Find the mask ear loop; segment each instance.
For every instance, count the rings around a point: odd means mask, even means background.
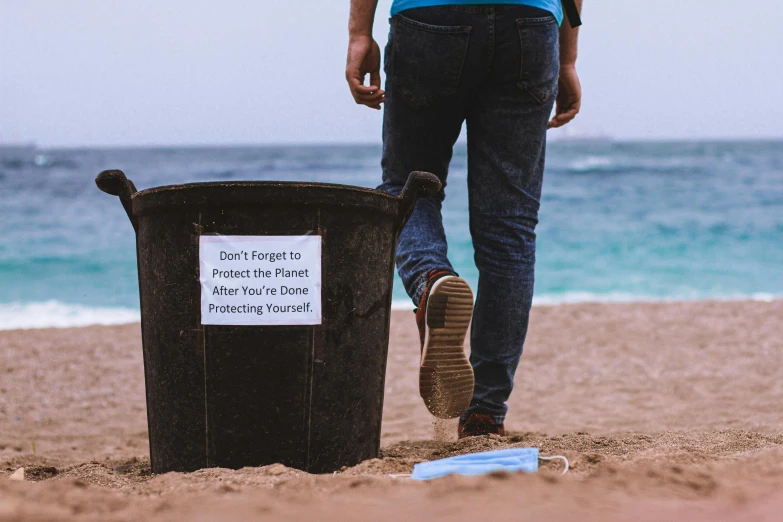
[[[564,461],[564,468],[561,474],[561,476],[566,474],[569,469],[569,463],[568,459],[564,456],[558,455],[553,456],[538,456],[539,460],[549,461],[558,459]]]

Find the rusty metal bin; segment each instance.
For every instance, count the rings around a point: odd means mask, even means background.
[[[390,320],[394,259],[397,239],[417,200],[440,190],[440,183],[433,174],[413,172],[399,197],[374,190],[348,186],[313,183],[273,182],[198,183],[153,188],[139,192],[120,170],[103,171],[95,181],[102,191],[118,196],[136,232],[141,318],[151,463],[153,472],[190,471],[207,467],[237,468],[278,463],[316,473],[329,472],[378,456]],[[293,236],[311,234],[321,236],[321,323],[312,325],[202,325],[199,245],[202,235]]]

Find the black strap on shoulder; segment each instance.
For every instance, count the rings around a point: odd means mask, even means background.
[[[579,12],[574,0],[562,0],[562,4],[569,21],[572,28],[575,28],[583,24],[582,23]]]

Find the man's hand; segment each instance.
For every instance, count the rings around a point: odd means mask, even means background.
[[[581,88],[575,65],[577,58],[578,27],[572,27],[568,21],[564,21],[559,30],[560,58],[560,71],[558,81],[558,87],[559,91],[556,100],[556,108],[554,117],[548,122],[548,128],[556,128],[565,125],[575,118],[580,109],[582,95]],[[575,0],[576,7],[581,13],[582,7],[582,0]]]
[[[380,110],[382,104],[385,100],[384,92],[380,87],[381,83],[380,72],[380,62],[381,56],[378,44],[370,36],[359,36],[350,38],[345,75],[351,92],[356,103]],[[363,84],[366,74],[370,75],[369,87]]]
[[[582,96],[580,82],[574,65],[561,65],[558,83],[558,94],[556,100],[556,109],[554,117],[548,122],[548,128],[556,128],[567,124],[577,115],[580,109]]]

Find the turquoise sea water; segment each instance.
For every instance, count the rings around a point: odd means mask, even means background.
[[[783,296],[783,142],[575,143],[550,144],[539,227],[536,299],[537,303],[730,298],[770,299]],[[212,180],[294,180],[328,182],[374,187],[380,178],[378,146],[274,147],[43,150],[0,154],[0,328],[121,322],[139,317],[133,231],[117,199],[99,192],[92,181],[100,170],[122,168],[140,189],[161,185]],[[453,160],[444,212],[452,262],[460,273],[475,284],[477,279],[467,221],[466,152],[460,145]],[[408,301],[398,280],[395,286],[395,302],[405,307]]]

